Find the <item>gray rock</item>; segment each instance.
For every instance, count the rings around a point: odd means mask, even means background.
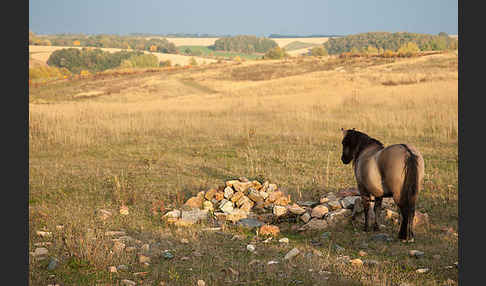
[[[311,215],[310,214],[306,212],[307,213],[302,214],[300,217],[300,218],[304,223],[308,223],[311,218]]]
[[[347,196],[349,197],[345,197],[342,199],[340,201],[342,208],[347,209],[353,209],[354,207],[355,201],[361,196]]]
[[[117,265],[117,270],[126,271],[129,269],[128,266],[124,265],[119,265],[118,267]]]
[[[388,234],[380,233],[378,234],[374,234],[370,239],[371,241],[388,242],[392,242],[393,240]]]
[[[337,199],[335,200],[331,200],[327,202],[327,206],[328,205],[330,210],[337,210],[342,208],[341,204]]]
[[[289,205],[288,207],[288,211],[292,213],[297,215],[301,215],[305,213],[306,212],[304,208],[301,207],[296,204],[292,204],[294,205]]]
[[[253,218],[243,218],[245,219],[240,219],[236,224],[236,225],[252,229],[257,228],[265,224],[263,222]]]
[[[345,248],[340,246],[337,244],[333,244],[333,247],[336,252],[340,253],[344,251],[345,249]]]
[[[297,201],[297,204],[302,207],[314,207],[320,204],[320,202],[314,201]]]
[[[54,270],[58,267],[59,263],[59,261],[55,258],[51,258],[51,259],[48,265],[47,269],[50,270]]]
[[[328,213],[324,216],[328,223],[333,224],[334,224],[338,223],[342,221],[346,218],[351,216],[352,212],[351,210],[347,209],[340,209]]]
[[[181,220],[185,222],[194,223],[196,223],[203,220],[207,218],[208,212],[207,210],[195,209],[191,209],[193,210],[186,211],[182,211],[181,214]]]
[[[173,255],[170,251],[166,250],[162,253],[162,255],[163,257],[168,260],[174,258],[174,253]]]

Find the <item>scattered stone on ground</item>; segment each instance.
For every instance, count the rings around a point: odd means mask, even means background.
[[[109,266],[108,268],[108,272],[113,273],[117,273],[117,267],[113,266]]]
[[[172,259],[174,258],[174,254],[173,254],[169,251],[168,250],[164,250],[162,254],[163,258],[168,259],[166,260]]]
[[[237,223],[237,225],[248,228],[252,229],[254,228],[258,228],[264,224],[262,221],[252,218],[246,218],[239,220]]]
[[[363,257],[367,255],[367,252],[366,252],[362,250],[361,249],[358,253],[359,256]]]
[[[289,260],[298,255],[301,252],[296,248],[294,248],[288,252],[284,257],[285,260]]]
[[[428,268],[420,268],[415,271],[418,273],[425,273],[429,272],[430,269]]]
[[[255,246],[251,244],[248,244],[246,247],[248,251],[253,252],[255,251]]]
[[[197,286],[205,286],[206,284],[204,280],[198,280],[197,282]]]
[[[48,253],[48,249],[43,247],[39,247],[38,249],[37,247],[33,253],[33,256],[38,256],[47,255]]]
[[[41,237],[50,237],[52,234],[52,232],[42,231],[37,231],[36,234]]]
[[[420,257],[424,256],[424,252],[417,250],[410,250],[409,253],[409,255],[416,258],[420,258]]]
[[[288,244],[289,243],[289,239],[285,237],[280,239],[279,240],[280,243],[284,243]]]
[[[136,284],[136,282],[126,279],[122,279],[124,280],[121,280],[121,285],[126,286],[135,286]]]
[[[129,213],[129,208],[126,206],[121,206],[119,211],[121,215],[128,215]]]
[[[276,235],[277,237],[280,232],[280,230],[278,226],[272,225],[262,225],[259,230],[259,235],[270,235],[275,237]]]
[[[375,241],[390,242],[394,240],[387,234],[383,233],[379,233],[371,236],[370,240],[373,241]]]
[[[350,260],[350,263],[354,266],[361,266],[363,265],[363,261],[361,259],[358,258]]]
[[[53,270],[57,268],[59,264],[59,261],[55,258],[51,258],[51,259],[48,265],[47,269],[49,270]]]

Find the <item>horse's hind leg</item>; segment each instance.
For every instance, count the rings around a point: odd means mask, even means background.
[[[381,213],[382,206],[382,202],[383,198],[381,197],[375,197],[374,212],[375,216],[375,220],[373,228],[374,231],[379,231],[379,225],[380,221],[379,220]]]
[[[414,234],[412,229],[413,227],[413,223],[415,212],[415,207],[416,206],[413,205],[409,206],[408,224],[407,229],[407,241],[412,242],[414,241]]]
[[[402,217],[402,221],[400,227],[398,238],[402,240],[406,240],[407,238],[408,227],[409,215],[409,207],[407,206],[400,206],[400,212]]]

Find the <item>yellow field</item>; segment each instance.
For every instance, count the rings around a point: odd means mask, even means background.
[[[227,278],[234,285],[319,285],[323,282],[332,285],[457,285],[458,269],[454,264],[458,259],[458,185],[458,58],[457,51],[408,59],[308,57],[286,59],[220,63],[188,69],[174,69],[150,73],[67,81],[29,89],[29,251],[34,252],[37,243],[48,241],[49,256],[59,259],[59,267],[52,271],[46,269],[50,259],[39,260],[29,255],[29,285],[45,285],[56,282],[62,285],[117,285],[123,279],[132,279],[143,285],[193,285],[200,279],[211,285],[228,285]],[[228,222],[218,231],[203,231],[207,224],[184,228],[169,227],[151,208],[156,203],[163,203],[166,211],[181,207],[186,200],[200,191],[224,184],[225,180],[242,176],[274,182],[295,201],[318,201],[325,193],[356,186],[352,166],[341,164],[342,135],[340,128],[356,128],[386,144],[409,143],[421,151],[425,160],[424,189],[419,193],[416,210],[429,214],[430,226],[415,230],[415,243],[406,244],[396,240],[398,226],[386,221],[381,231],[395,240],[388,242],[372,240],[376,232],[362,232],[362,220],[327,228],[331,237],[322,241],[322,232],[297,232],[293,227],[300,222],[280,223],[281,234],[270,242],[253,231],[240,230]],[[123,252],[114,251],[114,239],[104,234],[114,230],[124,230],[130,238]],[[344,257],[376,260],[375,267],[356,266],[343,262]],[[144,244],[150,244],[151,262],[143,265],[137,253],[142,253]],[[301,253],[289,262],[282,258],[295,246]],[[419,259],[408,256],[411,249],[423,250],[426,254]],[[108,266],[128,265],[128,270],[109,273]],[[171,260],[162,259],[161,251],[168,248],[176,257]],[[99,217],[99,209],[109,210],[113,216],[103,220]],[[53,232],[49,239],[35,234],[40,230]],[[246,247],[250,242],[256,245],[257,253],[250,253]],[[119,215],[121,205],[129,207],[129,215]],[[417,268],[430,268],[428,273],[416,273]],[[278,243],[281,237],[289,238],[289,243]],[[337,244],[345,250],[339,252],[332,247]],[[363,257],[357,255],[362,249],[368,254]],[[268,265],[269,260],[277,260],[277,264]]]
[[[77,48],[81,49],[82,47],[55,46],[43,46],[29,45],[29,53],[31,53],[31,57],[36,60],[46,63],[51,53],[56,50],[67,48]],[[188,56],[174,54],[156,53],[151,53],[158,57],[159,61],[171,60],[173,65],[178,64],[182,66],[188,65],[190,60],[192,57]],[[208,59],[200,57],[193,57],[199,64],[207,64],[212,63],[217,61],[213,59]],[[121,51],[124,49],[112,48],[100,48],[104,51],[113,52]],[[148,51],[144,51],[145,53],[149,53]]]

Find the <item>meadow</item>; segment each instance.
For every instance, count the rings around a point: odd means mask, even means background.
[[[29,285],[118,285],[122,279],[130,279],[141,285],[195,285],[200,278],[210,285],[457,285],[458,269],[453,264],[458,261],[458,51],[412,58],[369,58],[299,57],[282,60],[224,62],[190,68],[138,74],[72,80],[31,88],[29,94],[29,249],[32,253],[38,245],[48,245],[48,258],[41,260],[29,255]],[[373,233],[361,232],[361,221],[330,229],[331,237],[320,246],[310,242],[319,238],[323,232],[297,232],[282,224],[280,237],[289,237],[290,244],[282,244],[275,239],[267,243],[253,232],[236,228],[229,224],[220,231],[207,231],[205,224],[182,229],[167,225],[153,207],[162,205],[165,210],[180,207],[187,199],[200,191],[224,184],[225,180],[242,177],[274,182],[294,200],[317,200],[327,193],[355,186],[352,167],[341,163],[341,127],[358,129],[386,144],[409,143],[421,150],[425,160],[424,188],[418,197],[417,210],[429,214],[430,226],[417,230],[414,244],[404,244],[396,240],[389,243],[369,241]],[[105,233],[112,230],[122,230],[135,239],[134,245],[150,244],[151,248],[171,251],[176,258],[153,257],[148,267],[138,262],[137,251],[114,252],[112,238]],[[366,250],[367,258],[379,261],[376,267],[359,267],[339,262],[343,254],[356,259],[360,250]],[[282,261],[283,255],[296,246],[302,253],[290,261]],[[383,231],[395,238],[399,227],[388,223]],[[407,255],[412,248],[425,251],[424,257],[417,259]],[[127,265],[129,269],[110,274],[108,266]],[[99,209],[112,211],[112,218],[99,220]],[[60,265],[52,271],[47,269],[51,257],[58,259]],[[121,205],[129,206],[129,215],[119,215]],[[256,245],[256,253],[247,252],[246,245],[251,242]],[[330,246],[337,243],[345,249],[340,254]],[[52,232],[47,238],[37,235],[37,231]],[[430,268],[428,273],[416,273],[417,268]],[[278,260],[278,264],[267,264],[271,260]]]

